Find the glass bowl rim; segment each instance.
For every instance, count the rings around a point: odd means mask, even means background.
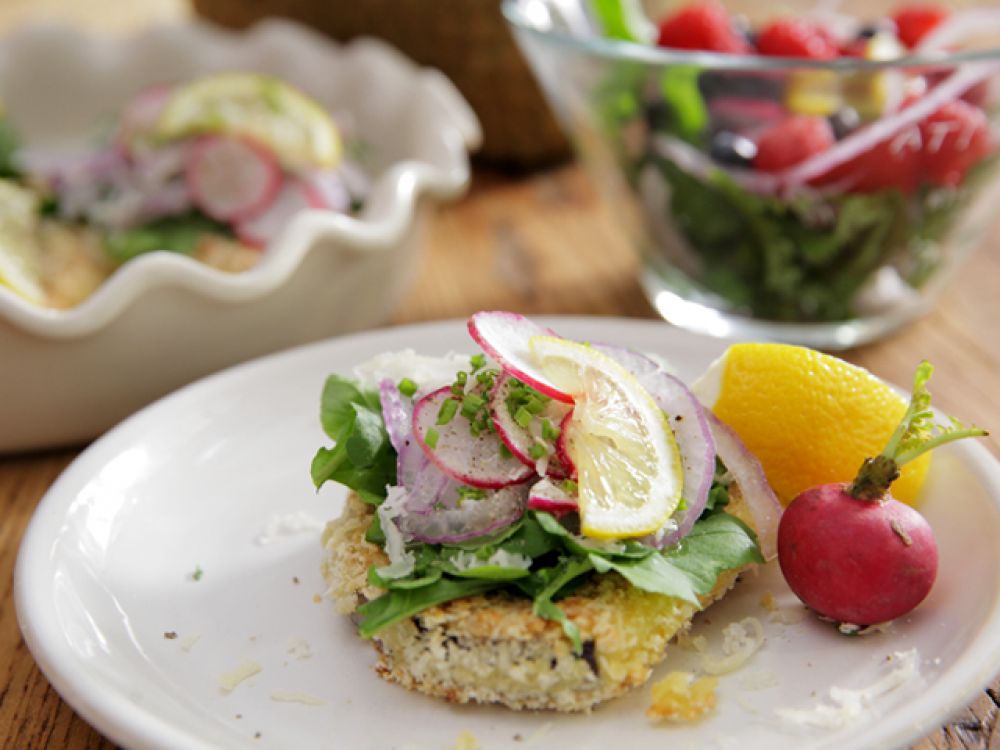
[[[889,60],[873,60],[850,57],[842,57],[828,60],[680,50],[600,37],[580,37],[563,31],[541,28],[522,10],[525,3],[539,0],[502,0],[501,11],[507,22],[513,27],[546,42],[611,60],[666,66],[671,65],[699,66],[705,68],[750,71],[768,71],[814,69],[845,73],[907,68],[933,68],[952,67],[966,63],[989,62],[1000,63],[1000,47],[906,55]]]

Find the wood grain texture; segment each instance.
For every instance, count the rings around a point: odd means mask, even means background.
[[[636,280],[636,261],[594,189],[578,168],[571,166],[521,179],[494,173],[478,173],[469,197],[440,211],[427,231],[425,261],[411,294],[400,303],[391,323],[462,317],[478,309],[499,308],[531,313],[566,313],[655,317]],[[938,368],[932,383],[937,406],[957,416],[1000,429],[1000,299],[996,281],[1000,276],[1000,233],[994,230],[986,245],[960,272],[934,312],[888,340],[847,353],[845,357],[894,382],[907,383],[919,358],[930,358]],[[81,719],[59,698],[35,664],[18,631],[12,597],[12,578],[17,546],[38,500],[78,451],[65,451],[0,458],[0,680],[0,747],[22,749],[107,750],[114,747]],[[126,31],[150,19],[177,19],[187,14],[187,3],[177,0],[138,3],[116,0],[76,3],[69,0],[4,0],[0,5],[0,32],[26,20],[69,20],[100,30]],[[1000,681],[995,681],[951,721],[913,746],[917,750],[1000,749],[1000,733],[996,733]],[[1000,443],[995,435],[985,442],[994,455],[1000,456]]]

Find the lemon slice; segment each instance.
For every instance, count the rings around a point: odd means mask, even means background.
[[[276,78],[259,74],[234,72],[212,75],[178,87],[171,93],[156,124],[154,134],[161,141],[201,134],[221,134],[246,136],[268,147],[288,167],[333,167],[339,162],[342,150],[340,135],[330,115],[320,104],[297,89]]]
[[[692,387],[697,397],[738,434],[751,452],[760,460],[769,482],[784,506],[801,492],[813,486],[852,479],[865,458],[880,454],[907,409],[907,400],[866,370],[830,355],[800,346],[770,343],[743,343],[731,345]],[[913,505],[927,473],[929,453],[905,465],[892,489],[895,498]]]
[[[38,198],[35,193],[6,180],[0,180],[0,284],[7,286],[20,296],[35,304],[45,304],[45,294],[41,281],[41,266],[40,253],[36,231]]]
[[[554,385],[574,398],[574,409],[565,427],[567,451],[577,467],[581,528],[584,535],[604,539],[636,537],[655,532],[667,522],[680,501],[683,484],[683,474],[679,450],[664,413],[643,386],[624,368],[608,356],[586,345],[554,337],[537,336],[530,339],[530,349],[540,369]]]

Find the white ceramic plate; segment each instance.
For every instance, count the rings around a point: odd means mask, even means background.
[[[695,627],[711,638],[733,620],[752,614],[764,622],[767,644],[742,670],[720,679],[718,711],[698,725],[654,726],[644,716],[648,687],[580,716],[512,712],[494,706],[450,706],[382,681],[373,673],[374,653],[321,595],[319,532],[309,530],[261,546],[254,541],[272,517],[298,512],[318,521],[337,515],[345,493],[329,486],[316,494],[307,473],[311,456],[325,440],[318,424],[318,397],[326,374],[350,368],[380,351],[410,347],[431,354],[474,349],[462,321],[373,332],[295,349],[232,369],[187,387],[126,420],[83,453],[43,499],[25,537],[16,568],[16,603],[24,637],[46,675],[74,709],[114,741],[131,748],[449,748],[467,730],[486,748],[611,747],[867,748],[899,746],[941,725],[1000,670],[1000,467],[984,448],[970,440],[938,451],[926,489],[924,510],[936,530],[941,552],[940,578],[927,602],[886,633],[849,639],[811,617],[789,625],[774,621],[760,603],[764,592],[773,592],[781,606],[796,607],[773,563],[700,618]],[[660,323],[603,319],[565,318],[547,321],[567,336],[615,342],[667,355],[685,378],[694,378],[724,344],[683,334]],[[916,647],[922,675],[877,698],[855,722],[833,731],[788,728],[775,717],[775,707],[810,708],[824,699],[831,684],[855,689],[875,682],[898,663],[887,658]],[[226,695],[217,679],[249,661],[263,669]],[[676,647],[654,677],[691,663],[691,654]],[[274,700],[309,695],[323,705]]]

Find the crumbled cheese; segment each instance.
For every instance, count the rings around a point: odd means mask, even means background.
[[[716,707],[716,699],[715,690],[719,681],[713,677],[702,677],[695,679],[692,673],[680,671],[674,671],[652,685],[652,702],[647,711],[647,716],[656,719],[668,719],[674,721],[692,721],[702,717]]]
[[[312,656],[311,648],[309,643],[303,639],[299,638],[294,638],[289,641],[287,653],[298,660],[306,659]]]
[[[222,675],[218,679],[218,684],[222,691],[227,694],[231,692],[241,683],[262,671],[262,667],[258,663],[251,661],[245,661],[232,671]]]
[[[461,731],[457,737],[455,743],[450,750],[481,750],[481,746],[478,741],[472,733],[468,731]]]
[[[379,517],[381,528],[386,540],[384,550],[390,561],[389,565],[377,569],[378,574],[385,579],[403,578],[413,571],[415,564],[415,555],[406,549],[406,541],[401,531],[394,520],[403,514],[403,507],[406,497],[406,490],[398,486],[392,486],[388,488],[386,500],[380,505],[377,512]]]
[[[275,691],[270,694],[271,701],[280,702],[297,703],[312,706],[321,706],[326,705],[326,701],[308,694],[295,692]]]
[[[817,703],[813,708],[807,709],[777,708],[775,712],[781,720],[793,726],[832,729],[839,729],[870,713],[872,702],[879,697],[909,682],[920,678],[918,650],[914,648],[904,652],[896,652],[889,661],[898,664],[891,671],[867,687],[855,690],[833,686],[829,690],[830,703]]]
[[[512,553],[502,549],[498,549],[485,559],[481,559],[474,552],[459,550],[449,555],[449,560],[459,572],[477,568],[484,567],[519,568],[527,570],[532,564],[531,558],[518,553]]]
[[[387,379],[398,382],[404,378],[408,378],[416,383],[421,391],[427,391],[453,382],[458,370],[468,370],[470,366],[469,355],[451,352],[442,357],[419,355],[412,348],[399,351],[382,353],[354,368],[354,375],[363,387],[377,389],[381,382]]]
[[[255,544],[263,546],[288,537],[305,532],[312,533],[322,531],[324,524],[302,511],[272,516],[262,530],[255,538]]]
[[[862,627],[853,623],[840,623],[838,626],[838,631],[845,635],[851,635],[862,636],[880,633],[891,632],[892,621]]]
[[[180,645],[183,651],[190,652],[201,636],[199,635],[194,635],[188,637],[181,641]]]
[[[804,606],[794,606],[790,607],[779,607],[769,614],[769,620],[773,622],[786,625],[790,625],[798,623],[804,620],[807,616],[807,611]]]
[[[747,617],[740,621],[731,623],[723,629],[722,656],[702,649],[698,649],[702,654],[701,667],[707,674],[720,675],[734,671],[742,666],[758,651],[765,641],[763,626],[757,618]]]

